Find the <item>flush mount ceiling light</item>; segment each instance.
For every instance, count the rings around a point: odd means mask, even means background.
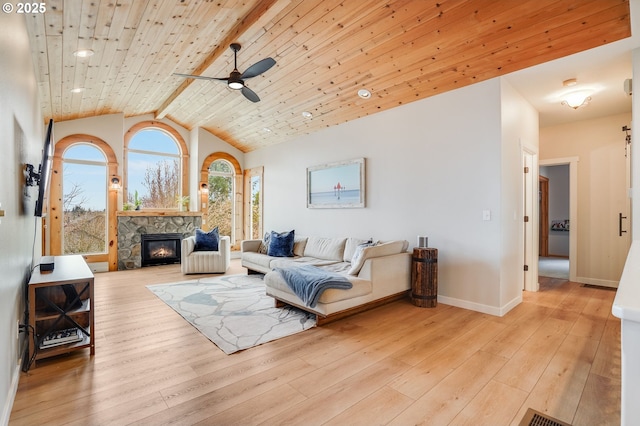
[[[371,93],[369,90],[365,89],[361,89],[357,91],[358,95],[358,96],[363,99],[367,99],[371,98]]]
[[[84,91],[86,89],[84,88],[78,87],[80,88],[74,88],[70,90],[72,94],[73,93],[80,93]]]
[[[591,101],[591,97],[592,91],[583,89],[579,89],[564,93],[561,104],[568,106],[574,109],[578,109],[579,107],[587,105]],[[563,81],[563,86],[568,87],[573,87],[577,85],[577,79],[574,78]]]
[[[73,51],[73,55],[80,58],[84,58],[92,56],[94,53],[94,51],[90,49],[81,49],[74,52]]]
[[[311,112],[307,111],[303,111],[302,114],[303,117],[309,119],[313,117],[313,114]]]
[[[574,109],[578,109],[579,107],[587,105],[591,100],[590,92],[585,90],[579,90],[571,92],[565,94],[564,99],[560,104],[568,106]]]

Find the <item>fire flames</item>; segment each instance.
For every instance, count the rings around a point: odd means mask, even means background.
[[[176,255],[175,254],[174,250],[164,246],[162,246],[150,252],[151,258],[164,258],[173,257]]]

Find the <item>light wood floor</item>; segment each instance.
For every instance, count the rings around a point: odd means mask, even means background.
[[[42,362],[21,377],[9,425],[63,424],[80,425],[168,424],[239,425],[257,424],[332,425],[413,424],[446,425],[517,425],[528,406],[574,425],[618,425],[620,421],[620,323],[610,312],[615,292],[555,279],[541,279],[542,291],[535,293],[524,292],[524,302],[501,318],[439,304],[437,308],[416,308],[408,301],[400,301],[283,339],[227,356],[149,291],[144,285],[185,280],[175,265],[96,275],[96,355],[91,358],[86,351]],[[230,273],[245,273],[236,259]]]

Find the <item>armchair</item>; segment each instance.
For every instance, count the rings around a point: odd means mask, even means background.
[[[225,273],[230,264],[230,236],[220,236],[219,243],[219,247],[218,251],[194,251],[195,245],[195,236],[190,236],[183,239],[181,244],[181,270],[183,274],[218,273]]]

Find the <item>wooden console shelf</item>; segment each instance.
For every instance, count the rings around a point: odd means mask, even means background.
[[[70,255],[54,257],[54,270],[49,272],[41,272],[37,267],[29,281],[28,290],[29,316],[30,333],[35,333],[35,343],[32,335],[29,339],[29,360],[35,355],[33,366],[36,360],[63,354],[79,349],[90,348],[90,354],[95,355],[94,298],[94,276],[82,256],[78,255]],[[43,340],[50,334],[69,328],[78,328],[82,337],[80,341],[61,344],[49,347],[41,347]]]

